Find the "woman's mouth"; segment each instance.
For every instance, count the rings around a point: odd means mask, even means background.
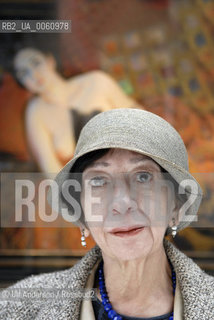
[[[143,226],[132,226],[134,227],[126,228],[119,228],[113,229],[110,233],[115,236],[122,237],[128,237],[133,236],[141,232],[144,228]]]

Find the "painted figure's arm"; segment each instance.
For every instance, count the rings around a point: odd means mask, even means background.
[[[39,113],[36,110],[35,106],[29,105],[27,109],[25,120],[26,122],[26,127],[27,137],[32,153],[35,158],[38,165],[42,172],[43,172],[49,177],[51,177],[50,173],[57,173],[63,167],[57,155],[53,144],[51,135],[48,131],[48,129],[44,124]]]
[[[139,108],[143,109],[143,107],[136,101],[125,93],[124,91],[116,81],[116,80],[106,73],[102,71],[95,71],[96,76],[98,84],[103,86],[103,90],[106,92],[106,96],[110,103],[111,107],[110,109],[115,108]]]

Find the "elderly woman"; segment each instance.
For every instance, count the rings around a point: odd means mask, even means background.
[[[135,109],[116,109],[99,114],[91,119],[82,130],[76,149],[75,156],[61,171],[56,178],[59,189],[59,204],[54,197],[50,198],[53,207],[59,207],[63,216],[70,219],[80,226],[82,245],[86,245],[86,236],[90,233],[98,245],[88,252],[72,269],[28,278],[14,285],[12,289],[39,289],[47,295],[42,299],[14,299],[10,298],[8,302],[2,301],[0,319],[85,319],[90,320],[94,319],[165,320],[173,319],[178,320],[203,319],[210,320],[214,318],[214,279],[205,273],[191,260],[164,238],[166,234],[174,234],[184,228],[195,218],[202,196],[201,188],[189,172],[186,148],[180,136],[170,124],[158,116],[146,111]],[[91,288],[90,298],[80,294]],[[55,289],[55,295],[48,299],[48,292]],[[9,297],[11,292],[7,288],[3,296]],[[79,211],[78,198],[83,212]],[[68,295],[62,295],[65,290]]]

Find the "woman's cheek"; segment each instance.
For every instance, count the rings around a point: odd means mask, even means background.
[[[26,88],[30,91],[34,93],[37,93],[39,91],[34,81],[29,79],[28,79],[23,82],[23,83]]]
[[[105,237],[104,232],[102,227],[101,226],[99,227],[89,227],[91,235],[96,243],[102,248],[105,247]]]
[[[107,201],[100,201],[100,199],[98,198],[94,198],[95,203],[94,203],[90,201],[87,202],[87,199],[83,199],[83,197],[81,202],[85,218],[86,221],[92,231],[96,229],[94,228],[98,228],[98,231],[103,227],[106,216],[108,213],[108,206],[106,202]]]
[[[153,195],[149,192],[145,191],[147,192],[138,192],[136,196],[136,200],[137,206],[140,212],[147,217],[150,222],[153,218],[154,214],[154,202]]]

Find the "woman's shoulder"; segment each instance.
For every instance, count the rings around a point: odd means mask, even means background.
[[[46,273],[39,275],[33,275],[22,280],[0,292],[0,319],[8,320],[11,319],[30,320],[35,319],[38,313],[46,314],[46,312],[50,312],[52,308],[56,308],[56,311],[63,309],[62,305],[67,303],[76,305],[75,304],[78,300],[75,295],[73,298],[72,294],[79,294],[84,287],[86,281],[93,267],[100,255],[99,249],[95,247],[88,252],[80,261],[71,268],[61,271]]]
[[[56,290],[62,287],[66,282],[69,278],[69,276],[72,272],[72,268],[64,271],[48,273],[39,275],[33,275],[24,279],[5,289],[0,292],[0,319],[8,320],[9,319],[27,319],[25,320],[35,319],[37,314],[46,304],[51,302],[50,299],[53,301],[56,297],[53,296],[57,294]]]
[[[54,289],[58,289],[69,286],[70,288],[72,285],[72,279],[73,267],[70,268],[62,271],[53,272],[49,273],[45,273],[37,275],[32,275],[19,281],[12,285],[2,291],[0,297],[1,297],[0,302],[8,300],[9,302],[10,295],[12,299],[14,297],[19,298],[18,294],[20,294],[20,298],[26,294],[27,297],[27,294],[28,290],[34,289],[35,290],[46,289],[44,290]],[[68,280],[70,280],[70,284]],[[17,297],[16,295],[17,292]]]
[[[214,276],[209,275],[199,267],[199,265],[195,262],[183,252],[179,249],[173,244],[169,241],[168,240],[164,240],[164,245],[166,253],[174,267],[174,268],[178,270],[178,272],[184,272],[188,275],[189,274],[193,276],[195,275],[207,279],[207,281],[211,281],[211,284],[214,280]]]
[[[112,77],[107,73],[101,70],[96,69],[98,70],[89,71],[78,75],[74,77],[69,80],[72,84],[72,82],[77,82],[81,81],[81,82],[85,80],[86,81],[92,80],[95,81],[112,81]]]
[[[81,276],[88,272],[90,268],[93,268],[93,266],[101,255],[99,248],[96,246],[87,252],[85,256],[84,256],[73,266],[69,268],[64,270],[47,273],[36,275],[32,275],[16,283],[7,289],[6,290],[13,288],[36,288],[34,287],[43,288],[53,288],[72,287],[73,281],[73,277],[76,282],[77,276],[78,273],[80,281]]]
[[[46,104],[45,103],[40,97],[33,97],[28,103],[25,112],[26,117],[30,118],[38,116],[42,114],[43,110],[44,109]]]
[[[175,270],[177,280],[180,286],[182,297],[184,302],[185,308],[184,312],[186,317],[185,319],[192,319],[194,318],[189,316],[195,314],[195,319],[210,319],[211,313],[213,316],[214,308],[214,276],[209,275],[205,272],[190,258],[182,252],[171,243],[165,239],[164,244],[166,253]]]

